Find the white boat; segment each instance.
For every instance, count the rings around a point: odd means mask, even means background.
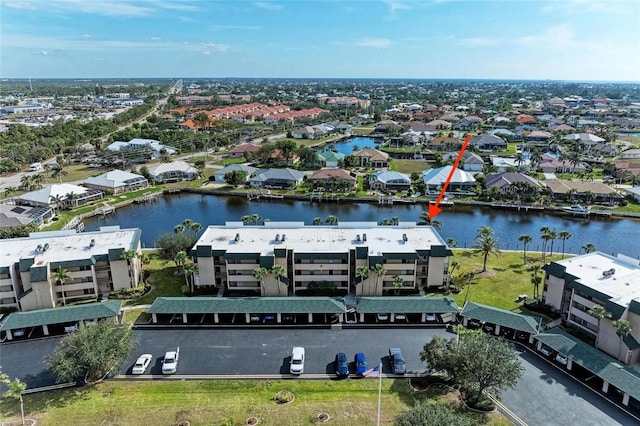
[[[590,214],[589,208],[579,205],[580,204],[576,204],[569,207],[563,208],[564,213],[565,212],[573,215],[586,216]]]

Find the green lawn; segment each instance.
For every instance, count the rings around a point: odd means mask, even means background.
[[[172,261],[167,264],[154,253],[150,254],[151,262],[143,267],[144,270],[150,272],[150,277],[148,281],[152,288],[151,292],[138,299],[128,300],[124,302],[124,306],[148,304],[152,304],[156,297],[179,297],[183,296],[182,290],[182,286],[185,285],[185,280],[183,275],[175,275],[176,268]]]
[[[410,175],[414,172],[422,173],[423,171],[432,167],[432,164],[426,161],[422,160],[407,160],[393,159],[391,163],[391,169],[401,173],[404,173]]]
[[[342,381],[322,380],[226,381],[113,381],[85,387],[24,396],[25,417],[37,419],[38,425],[99,425],[103,424],[134,425],[168,425],[187,420],[193,425],[243,425],[249,417],[258,417],[260,424],[297,426],[317,424],[317,413],[325,412],[331,416],[329,423],[335,425],[374,425],[376,421],[378,390],[378,380],[348,380]],[[382,380],[381,424],[390,424],[396,415],[412,406],[415,400],[440,398],[450,400],[451,396],[443,395],[437,390],[414,394],[404,379]],[[499,425],[510,425],[500,414],[494,413],[486,416],[468,412],[474,424]],[[19,419],[19,405],[16,400],[5,398],[0,404],[3,420]],[[296,397],[292,403],[278,404],[272,400],[280,390],[291,390]]]
[[[351,130],[352,134],[357,135],[369,135],[373,133],[375,129],[375,127],[373,126],[353,126]]]
[[[487,273],[477,275],[469,290],[469,301],[490,305],[518,313],[525,313],[521,303],[516,302],[518,295],[526,293],[529,297],[533,297],[533,286],[531,282],[531,274],[528,270],[529,266],[535,263],[542,265],[541,253],[527,253],[527,266],[523,266],[523,253],[515,251],[504,251],[497,257],[491,254],[487,262]],[[461,268],[453,274],[454,282],[461,284],[462,292],[453,297],[459,306],[463,305],[467,289],[465,283],[461,283],[459,277],[467,271],[481,271],[483,258],[482,254],[474,255],[472,250],[454,249],[455,259],[461,264]],[[546,256],[546,262],[561,259],[561,255]],[[539,290],[542,291],[542,283]]]
[[[222,166],[226,166],[234,164],[242,164],[247,162],[247,160],[243,157],[239,157],[241,158],[225,158],[215,162],[210,163],[212,164]]]

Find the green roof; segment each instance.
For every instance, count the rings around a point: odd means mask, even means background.
[[[518,314],[507,310],[471,302],[467,302],[463,308],[461,314],[462,316],[511,328],[517,330],[535,334],[540,330],[541,318],[533,316]]]
[[[122,301],[118,300],[70,306],[11,313],[0,326],[0,330],[13,330],[21,328],[32,327],[36,326],[74,322],[81,320],[90,320],[98,318],[103,318],[114,317],[118,315],[121,309]]]
[[[30,278],[31,282],[43,282],[48,281],[48,274],[49,270],[46,264],[45,265],[39,266],[35,266],[31,267],[30,272]]]
[[[208,313],[342,313],[346,311],[343,298],[325,297],[243,297],[239,298],[219,297],[158,297],[147,312],[151,313],[164,314],[187,313],[201,314]]]
[[[382,297],[361,297],[357,299],[357,311],[361,313],[432,313],[459,312],[459,308],[451,297],[430,297],[414,296],[402,297],[384,296]]]
[[[438,246],[436,245],[431,247],[430,252],[430,257],[443,257],[452,256],[453,254],[452,249],[451,251],[448,247],[442,246]]]
[[[591,346],[570,335],[560,328],[553,328],[537,335],[535,338],[551,348],[568,356],[575,363],[587,369],[608,382],[612,385],[636,399],[640,399],[640,373],[624,366],[611,357],[603,353]]]

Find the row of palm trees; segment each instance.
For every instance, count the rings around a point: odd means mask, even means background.
[[[182,223],[175,226],[174,231],[175,234],[180,234],[186,231],[193,234],[194,238],[199,231],[203,228],[201,224],[197,222],[191,221],[193,220],[186,218]]]
[[[276,264],[269,269],[262,267],[256,268],[253,272],[253,276],[259,280],[261,288],[261,293],[264,294],[265,292],[264,280],[270,273],[278,282],[278,296],[281,296],[280,287],[280,279],[286,277],[287,273],[286,268],[282,265]]]

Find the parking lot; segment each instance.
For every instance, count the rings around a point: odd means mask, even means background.
[[[139,354],[148,353],[154,357],[146,374],[161,375],[161,360],[165,352],[180,347],[180,358],[176,372],[178,376],[219,375],[283,375],[289,376],[289,357],[294,346],[304,346],[306,351],[304,374],[334,374],[334,359],[336,352],[345,352],[353,372],[353,358],[356,352],[364,352],[370,369],[383,361],[383,373],[390,373],[388,347],[400,347],[407,363],[407,373],[423,373],[425,369],[418,356],[422,346],[435,335],[454,336],[442,328],[409,328],[395,327],[380,329],[364,328],[336,329],[277,329],[273,328],[251,329],[139,329],[134,332],[139,345],[119,371],[128,375]],[[521,348],[519,350],[525,373],[515,389],[506,391],[501,397],[504,404],[530,425],[569,424],[594,425],[637,424],[635,419],[609,403],[583,385],[561,371],[563,366]],[[52,352],[60,337],[3,344],[1,350],[3,372],[25,380],[30,388],[52,384],[55,380],[46,369],[44,358]]]

